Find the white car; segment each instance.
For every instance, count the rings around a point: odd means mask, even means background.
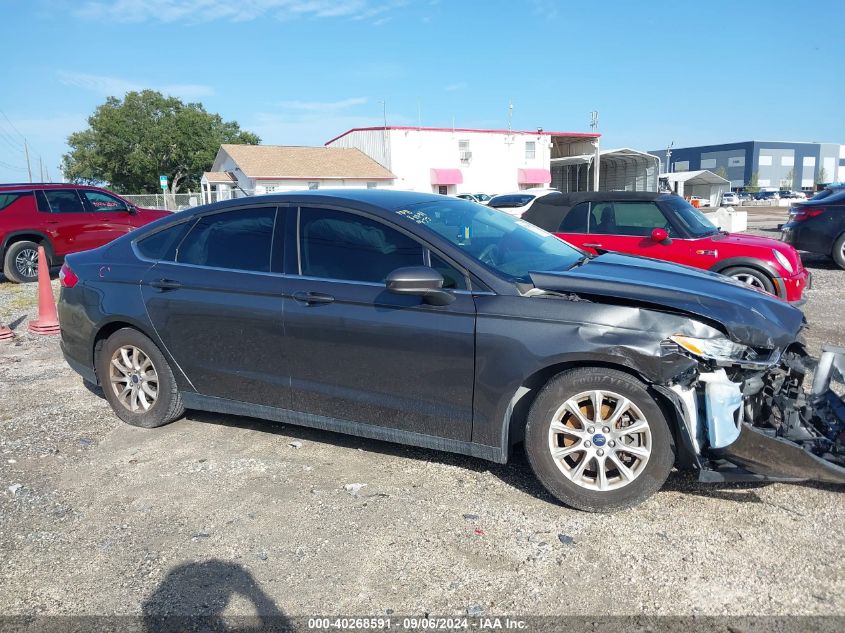
[[[699,204],[697,205],[700,207],[711,207],[711,203],[709,198],[702,198],[698,196],[691,196],[690,201],[698,200]]]
[[[551,194],[559,194],[558,190],[547,188],[533,188],[510,193],[496,195],[487,202],[488,206],[496,208],[501,211],[516,217],[521,217],[524,212],[528,210],[536,199]]]
[[[479,193],[471,194],[465,193],[463,194],[458,194],[456,197],[470,201],[475,202],[486,205],[492,197],[488,195],[483,193]]]
[[[726,192],[722,194],[721,205],[724,206],[740,206],[740,200],[737,194],[732,192]]]

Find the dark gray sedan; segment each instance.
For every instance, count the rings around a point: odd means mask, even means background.
[[[456,198],[418,193],[361,190],[301,192],[239,199],[175,214],[97,249],[69,256],[61,274],[62,347],[68,363],[89,382],[100,384],[116,415],[129,424],[154,428],[179,418],[189,408],[256,417],[466,454],[504,464],[514,445],[523,442],[533,471],[553,495],[573,507],[609,512],[638,503],[660,488],[674,465],[696,471],[701,479],[818,479],[845,482],[839,418],[821,405],[798,410],[803,375],[802,313],[775,298],[718,275],[647,259],[608,253],[591,257],[546,232],[502,212]],[[827,399],[831,393],[823,383],[815,396]]]

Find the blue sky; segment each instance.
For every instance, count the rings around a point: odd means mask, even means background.
[[[4,59],[0,71],[0,181],[26,180],[21,137],[28,139],[36,179],[39,155],[55,180],[68,133],[84,128],[86,119],[106,96],[149,87],[197,102],[259,134],[266,144],[318,145],[351,127],[382,124],[382,100],[386,101],[388,124],[506,128],[509,101],[513,103],[513,128],[588,132],[590,111],[598,109],[604,148],[627,146],[642,149],[757,139],[845,142],[844,87],[839,78],[845,58],[838,29],[823,27],[827,18],[838,22],[842,6],[832,0],[653,1],[445,0],[1,0],[0,45]]]

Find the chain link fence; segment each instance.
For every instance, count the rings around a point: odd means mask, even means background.
[[[204,201],[201,192],[170,194],[172,193],[150,194],[135,194],[121,195],[126,199],[139,207],[177,211],[187,209],[204,204],[254,195],[253,191],[242,190],[218,192],[213,191],[206,194],[206,198],[211,197]]]

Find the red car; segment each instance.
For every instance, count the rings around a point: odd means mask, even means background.
[[[679,196],[672,194],[622,192],[594,192],[568,193],[552,192],[536,198],[521,217],[526,220],[589,252],[614,251],[669,261],[723,274],[775,295],[793,304],[804,303],[803,293],[810,279],[796,250],[777,240],[745,234],[730,234],[721,231],[700,212]]]
[[[66,184],[0,184],[0,269],[8,280],[19,283],[37,280],[37,250],[39,245],[44,245],[50,266],[60,264],[65,255],[98,247],[136,228],[171,213],[163,210],[142,209],[113,193],[97,187]]]

